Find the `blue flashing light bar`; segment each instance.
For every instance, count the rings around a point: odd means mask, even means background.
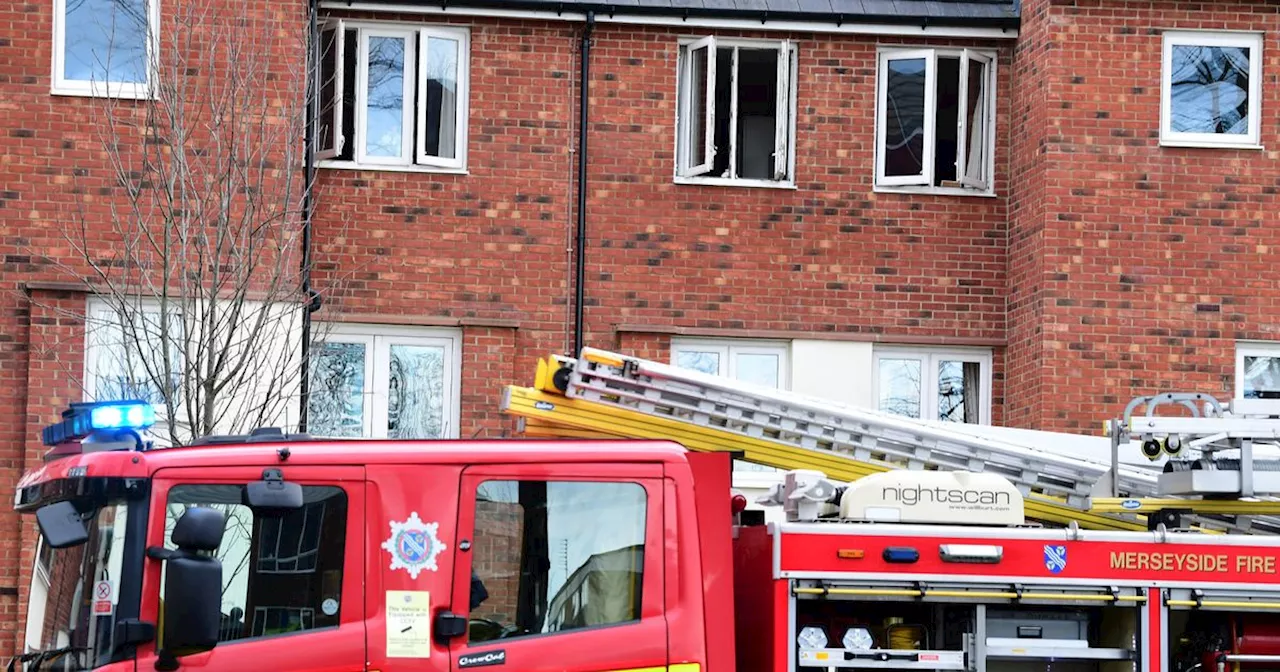
[[[89,436],[97,432],[116,430],[130,430],[139,431],[151,427],[155,422],[155,412],[152,406],[142,401],[129,400],[125,401],[81,403],[72,403],[70,408],[62,413],[63,420],[55,424],[45,427],[42,432],[43,443],[47,446],[55,446]]]

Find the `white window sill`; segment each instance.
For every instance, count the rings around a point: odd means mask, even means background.
[[[60,96],[113,99],[146,101],[144,100],[155,100],[145,85],[138,85],[130,83],[116,83],[101,85],[92,85],[86,82],[82,85],[68,84],[54,85],[50,91],[51,95]]]
[[[873,189],[875,193],[910,194],[914,195],[975,197],[982,198],[994,198],[998,195],[992,190],[979,190],[953,187],[894,186],[875,185]]]
[[[792,181],[778,181],[754,179],[709,178],[688,177],[675,176],[674,184],[705,186],[739,187],[744,188],[763,188],[796,190],[798,186]]]
[[[1237,150],[1261,151],[1265,149],[1264,145],[1258,143],[1244,142],[1237,143],[1231,142],[1204,140],[1181,140],[1161,139],[1159,143],[1161,147]]]
[[[343,170],[400,172],[413,173],[469,175],[468,169],[464,168],[418,165],[368,164],[362,164],[351,161],[338,161],[321,159],[316,162],[317,168]]]

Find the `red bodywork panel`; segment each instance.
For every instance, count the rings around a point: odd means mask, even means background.
[[[728,453],[689,453],[688,458],[693,477],[694,502],[683,501],[677,522],[696,520],[697,536],[695,545],[684,547],[684,556],[692,555],[689,550],[698,551],[702,579],[703,625],[705,629],[706,671],[711,672],[730,672],[735,669],[734,623],[735,613],[734,603],[729,597],[734,592],[731,501],[729,495],[732,483],[732,461]],[[685,662],[676,657],[677,646],[673,628],[672,649],[674,663]],[[676,495],[688,491],[676,477]],[[680,576],[696,576],[686,570]],[[690,526],[685,522],[682,527]]]
[[[665,667],[689,662],[708,672],[729,672],[733,666],[730,470],[727,456],[691,454],[678,444],[656,441],[325,441],[160,449],[147,452],[101,452],[57,458],[26,475],[19,484],[21,501],[39,501],[43,484],[62,479],[120,477],[152,479],[146,544],[162,545],[167,492],[176,484],[240,484],[261,479],[265,467],[280,469],[285,480],[342,487],[348,501],[338,626],[291,633],[286,636],[237,639],[181,660],[182,668],[212,672],[252,669],[317,672],[397,671],[453,672],[462,657],[502,650],[506,668],[538,672],[588,672]],[[447,610],[464,616],[469,613],[470,542],[476,514],[476,485],[484,479],[619,482],[643,486],[646,501],[640,618],[631,622],[533,634],[468,646],[466,635],[449,642],[432,639],[428,656],[403,658],[388,656],[387,591],[417,591],[428,594],[431,615]],[[432,568],[414,575],[392,567],[392,553],[384,546],[393,535],[392,524],[414,515],[433,525],[443,547]],[[145,560],[140,618],[153,623],[158,620],[161,561]],[[139,646],[138,658],[102,668],[115,671],[154,666],[155,643]],[[291,454],[282,462],[278,450],[287,445]]]
[[[797,526],[787,529],[781,536],[779,571],[794,576],[853,572],[863,576],[890,575],[900,578],[936,576],[990,579],[1002,577],[1036,578],[1048,581],[1081,580],[1167,586],[1178,582],[1198,584],[1280,585],[1280,565],[1276,546],[1265,543],[1220,545],[1212,535],[1173,536],[1169,543],[1158,543],[1150,533],[1085,533],[1085,540],[1065,541],[1062,531],[1009,530],[976,538],[960,527],[931,527],[895,526],[895,534],[877,534],[887,526],[846,526],[838,533],[812,531],[824,526]],[[973,564],[942,561],[939,547],[950,544],[999,544],[1004,554],[997,564]],[[911,547],[919,551],[919,560],[911,563],[886,562],[882,554],[889,547]],[[1061,548],[1062,567],[1051,566],[1046,547]],[[862,551],[859,559],[839,557],[841,551]]]
[[[738,644],[737,649],[736,670],[740,672],[765,672],[787,669],[787,603],[788,595],[786,581],[773,581],[773,538],[765,526],[738,528],[734,545],[734,601]]]

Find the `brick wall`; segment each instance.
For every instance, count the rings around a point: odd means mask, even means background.
[[[1043,141],[1054,113],[1049,102],[1057,64],[1050,56],[1053,45],[1045,16],[1049,10],[1044,3],[1026,3],[1023,10],[1024,25],[1014,52],[1010,108],[1009,140],[1010,172],[1022,178],[1009,184],[1007,251],[1008,256],[1007,333],[1008,345],[1005,352],[1006,386],[1005,422],[1013,426],[1036,427],[1041,422],[1044,406],[1041,365],[1044,345],[1042,319],[1044,306],[1043,249],[1045,219],[1044,154]]]
[[[621,324],[737,331],[762,330],[895,341],[1000,343],[1005,336],[1005,200],[989,198],[873,193],[875,46],[893,38],[793,35],[799,46],[796,190],[673,184],[677,38],[689,32],[597,24],[592,43],[586,300],[587,345],[628,349],[630,337],[615,330]],[[502,336],[484,328],[482,338],[499,338],[476,369],[463,366],[463,434],[500,434],[513,426],[495,415],[503,378],[527,384],[537,357],[567,351],[572,337],[572,274],[578,98],[577,26],[560,22],[468,20],[471,31],[468,175],[322,169],[317,221],[317,288],[327,296],[320,320],[407,319],[422,324],[462,324],[469,344],[468,322],[511,321],[519,327]],[[1000,49],[998,129],[1009,128],[1009,45],[986,43]],[[1006,144],[998,140],[996,184],[1002,194],[1008,187]],[[636,353],[665,360],[666,336],[639,339],[663,344]],[[995,407],[999,410],[1003,368],[997,348]],[[379,17],[429,23],[439,17]],[[772,34],[725,32],[721,36],[776,37]],[[928,40],[940,46],[969,43]]]
[[[139,129],[146,119],[146,106],[136,101],[51,94],[53,3],[17,4],[0,9],[0,20],[7,28],[0,42],[4,95],[0,108],[7,121],[0,180],[0,302],[0,413],[16,421],[0,423],[0,495],[13,502],[13,486],[22,472],[40,462],[39,429],[55,420],[68,403],[82,398],[85,295],[84,280],[93,276],[89,261],[118,269],[122,228],[134,221],[112,161],[118,157],[127,173],[137,168],[143,146]],[[237,35],[255,41],[235,58],[254,60],[254,49],[276,48],[305,29],[305,5],[272,3],[261,0],[229,0],[215,12],[205,3],[161,3],[165,25],[189,25],[189,31],[164,33],[164,59],[178,46],[204,54],[214,49],[220,57],[183,71],[186,84],[197,86],[217,80],[229,52],[226,36]],[[37,530],[33,516],[18,517],[6,507],[0,510],[0,659],[21,647]],[[256,59],[268,84],[253,89],[261,108],[274,115],[290,88],[289,74],[302,74],[301,62],[276,54]],[[142,173],[130,175],[136,185]]]
[[[1020,424],[1070,431],[1095,431],[1098,419],[1117,413],[1132,396],[1173,390],[1209,392],[1225,398],[1234,394],[1234,339],[1277,339],[1280,289],[1269,276],[1277,240],[1266,219],[1278,203],[1276,123],[1280,108],[1275,85],[1280,68],[1275,33],[1277,14],[1274,4],[1247,1],[1208,3],[1029,0],[1024,6],[1023,37],[1017,53],[1012,172],[1028,176],[1012,186],[1011,199],[1010,417]],[[1164,147],[1159,145],[1162,30],[1201,29],[1268,31],[1264,47],[1261,150]]]

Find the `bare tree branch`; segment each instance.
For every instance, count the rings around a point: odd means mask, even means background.
[[[84,285],[98,307],[85,316],[88,348],[84,376],[65,367],[90,399],[142,398],[155,404],[163,421],[162,438],[177,444],[215,433],[241,433],[265,424],[290,425],[297,412],[301,375],[301,320],[311,297],[303,296],[303,251],[304,203],[317,201],[304,172],[307,75],[317,71],[300,8],[257,0],[234,0],[214,6],[194,0],[167,3],[147,99],[139,101],[107,97],[94,99],[99,114],[86,122],[101,143],[102,168],[75,171],[76,221],[63,232],[71,256],[48,255],[48,264]],[[335,294],[355,269],[353,264],[325,287]],[[319,323],[311,329],[312,348],[324,340],[326,330]],[[154,29],[143,15],[115,19],[139,21],[145,34]]]

